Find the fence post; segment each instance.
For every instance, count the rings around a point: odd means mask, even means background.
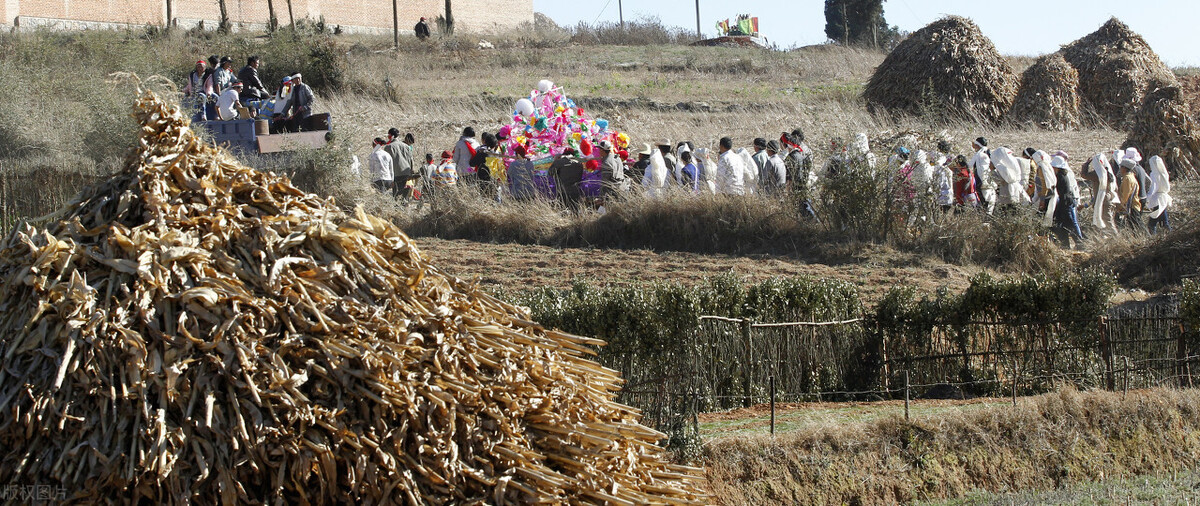
[[[1105,377],[1106,389],[1109,391],[1115,391],[1115,385],[1113,355],[1112,348],[1108,333],[1108,326],[1106,316],[1100,316],[1098,323],[1098,327],[1100,339],[1100,351],[1102,355],[1105,371]]]
[[[776,395],[775,384],[775,376],[771,374],[769,383],[770,397],[770,432],[773,436],[775,433],[775,399]]]
[[[879,337],[880,345],[880,354],[882,365],[880,369],[881,374],[880,383],[886,393],[887,391],[890,398],[890,364],[888,355],[887,338],[887,334],[883,330],[878,321],[875,326],[876,333]]]
[[[1181,319],[1179,338],[1177,339],[1176,362],[1177,374],[1179,378],[1179,385],[1181,388],[1191,386],[1190,369],[1187,364],[1187,341],[1183,322]]]
[[[751,384],[753,360],[753,355],[751,339],[751,322],[747,319],[741,319],[741,331],[744,349],[743,374],[743,381],[744,407],[749,407],[753,404],[751,395],[752,391]]]
[[[1019,378],[1019,370],[1015,365],[1011,390],[1012,402],[1012,406],[1016,408],[1017,402],[1017,394]]]
[[[910,396],[909,386],[910,384],[909,371],[906,369],[904,373],[904,398],[905,420],[908,421],[910,420],[910,406],[909,408]]]

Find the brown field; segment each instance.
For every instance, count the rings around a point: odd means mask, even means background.
[[[937,262],[918,255],[895,252],[883,247],[873,247],[858,251],[838,263],[809,263],[793,257],[770,255],[729,255],[641,250],[562,248],[534,245],[480,243],[475,241],[419,238],[415,241],[433,261],[463,279],[477,279],[483,287],[518,289],[543,287],[568,288],[576,280],[594,283],[635,284],[658,281],[693,284],[721,273],[732,272],[753,281],[779,276],[807,276],[844,280],[857,286],[866,301],[875,301],[894,285],[915,285],[924,290],[933,291],[940,287],[964,287],[974,269]]]

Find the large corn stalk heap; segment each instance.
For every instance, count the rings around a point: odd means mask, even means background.
[[[226,153],[199,141],[178,110],[144,90],[134,110],[142,128],[139,146],[122,173],[86,191],[56,215],[13,229],[0,250],[0,471],[0,483],[49,485],[66,489],[68,500],[185,503],[555,503],[677,504],[707,501],[697,469],[670,464],[657,442],[663,435],[638,423],[639,412],[613,401],[622,379],[586,358],[598,341],[547,330],[530,320],[526,311],[498,300],[432,266],[406,235],[389,223],[360,211],[347,215],[332,202],[298,190],[285,178],[244,167]]]

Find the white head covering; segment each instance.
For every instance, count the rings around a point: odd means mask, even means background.
[[[1121,163],[1125,157],[1125,150],[1117,149],[1112,152],[1112,157],[1113,163],[1112,167],[1119,167]]]
[[[1151,169],[1150,179],[1151,183],[1150,196],[1147,201],[1147,207],[1153,210],[1151,214],[1151,218],[1159,218],[1166,209],[1172,204],[1173,200],[1169,194],[1171,187],[1169,178],[1169,174],[1161,157],[1156,155],[1151,157],[1148,162]]]
[[[1066,161],[1063,157],[1059,156],[1054,156],[1050,162],[1050,166],[1057,169],[1067,169],[1067,165]]]
[[[1108,198],[1108,188],[1109,184],[1108,175],[1111,169],[1104,153],[1099,153],[1092,158],[1090,162],[1091,169],[1098,179],[1098,184],[1095,190],[1095,199],[1093,203],[1093,217],[1092,222],[1095,227],[1099,229],[1106,229],[1103,213],[1105,199]],[[1124,154],[1118,150],[1117,152]]]
[[[864,133],[857,133],[851,147],[852,151],[856,154],[865,154],[870,152],[870,148],[868,136]]]
[[[917,164],[921,164],[923,165],[928,163],[928,153],[923,150],[917,150],[914,159]]]
[[[1136,163],[1141,162],[1143,158],[1139,151],[1134,147],[1130,147],[1125,150],[1125,159],[1130,159]]]
[[[992,163],[996,168],[1002,180],[1007,184],[1012,184],[1019,180],[1021,171],[1019,163],[1011,150],[1005,147],[998,147],[992,151],[990,155]]]

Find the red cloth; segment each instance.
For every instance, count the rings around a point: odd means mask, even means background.
[[[976,205],[979,201],[974,184],[974,180],[968,167],[962,167],[957,169],[954,185],[955,197],[958,205]]]

